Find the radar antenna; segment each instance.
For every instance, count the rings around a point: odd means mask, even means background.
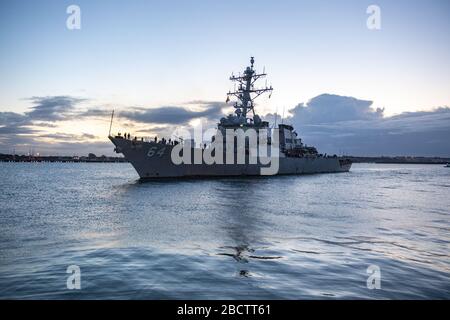
[[[230,78],[230,80],[238,84],[237,90],[231,91],[227,93],[227,100],[228,102],[231,96],[236,97],[238,101],[235,102],[234,106],[236,115],[239,117],[243,117],[247,120],[247,114],[251,111],[255,117],[254,105],[254,101],[260,96],[264,93],[269,92],[269,98],[273,90],[272,86],[268,87],[267,85],[263,88],[255,88],[255,82],[261,78],[268,76],[265,72],[258,74],[254,68],[255,59],[251,56],[250,61],[251,66],[247,67],[242,76],[239,72],[239,76],[234,76],[234,73]]]

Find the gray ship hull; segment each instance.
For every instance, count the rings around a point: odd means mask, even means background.
[[[164,144],[153,142],[144,142],[119,138],[110,137],[110,139],[116,147],[116,152],[122,153],[125,157],[133,166],[139,175],[141,179],[170,178],[187,177],[209,177],[232,176],[261,176],[261,167],[267,167],[260,164],[214,164],[210,165],[206,164],[183,164],[177,165],[173,163],[171,157],[172,145]],[[351,169],[351,162],[334,157],[313,157],[309,158],[281,157],[279,160],[279,166],[278,175],[291,175],[347,172]]]

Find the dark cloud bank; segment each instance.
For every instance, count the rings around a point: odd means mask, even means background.
[[[323,94],[310,100],[307,104],[300,104],[289,112],[293,115],[284,121],[292,123],[307,144],[315,145],[324,152],[333,153],[344,153],[350,155],[372,156],[387,155],[440,156],[450,156],[450,108],[446,107],[439,108],[432,111],[420,112],[408,112],[390,117],[383,117],[383,109],[371,109],[372,102],[348,97],[327,94]]]
[[[196,118],[205,118],[212,121],[218,121],[222,116],[222,109],[226,107],[226,103],[214,102],[207,102],[199,101],[193,103],[203,105],[203,110],[199,111],[193,111],[177,106],[169,106],[149,109],[137,108],[131,111],[124,111],[120,113],[120,116],[132,121],[154,124],[160,124],[183,125]]]
[[[41,127],[50,127],[54,126],[53,121],[69,120],[76,115],[74,113],[77,104],[85,100],[68,96],[51,96],[49,97],[34,97],[26,99],[32,103],[29,111],[23,114],[11,112],[0,112],[0,135],[29,134],[39,132],[35,129],[29,127],[35,125]],[[2,138],[10,138],[12,137],[4,136]]]
[[[293,124],[305,143],[317,146],[321,152],[371,156],[388,155],[437,156],[450,156],[450,144],[448,140],[450,133],[450,108],[444,107],[424,112],[409,112],[391,117],[384,117],[382,109],[372,109],[372,102],[354,98],[324,94],[312,99],[307,103],[302,103],[290,110],[290,115],[283,121]],[[63,133],[49,134],[44,129],[53,126],[59,121],[70,120],[83,121],[94,118],[108,119],[110,111],[100,108],[81,109],[78,105],[86,100],[67,96],[53,96],[51,97],[33,97],[29,99],[32,104],[30,111],[23,114],[11,112],[0,112],[0,152],[10,152],[15,146],[32,147],[39,152],[49,154],[66,154],[94,152],[101,154],[111,154],[113,149],[108,141],[91,143],[85,141],[95,137],[87,133],[80,133],[80,135],[68,135]],[[202,106],[201,110],[195,111],[179,106],[166,106],[155,108],[130,108],[117,114],[121,121],[138,122],[142,124],[157,125],[161,128],[173,128],[179,125],[186,125],[191,119],[202,118],[209,123],[217,122],[222,115],[222,110],[227,107],[223,102],[196,101],[191,103]],[[53,138],[57,141],[49,145],[38,140],[41,138]],[[272,121],[275,116],[268,114],[266,118]]]
[[[87,133],[81,133],[78,135],[63,133],[48,133],[45,129],[55,127],[58,121],[74,120],[78,120],[82,121],[85,117],[85,111],[78,110],[78,104],[87,100],[68,96],[49,96],[47,97],[34,97],[27,99],[32,105],[28,111],[22,114],[11,112],[0,112],[0,153],[11,153],[14,148],[19,153],[25,153],[31,150],[43,154],[47,154],[70,155],[79,153],[82,154],[95,151],[99,153],[111,153],[108,145],[104,142],[85,143],[85,139],[92,139],[96,137]],[[54,143],[47,143],[40,140],[44,138],[53,139]]]
[[[47,97],[34,97],[27,99],[32,105],[28,112],[21,114],[13,112],[0,112],[0,153],[11,153],[14,148],[19,153],[27,152],[31,149],[42,154],[85,154],[89,152],[100,154],[112,154],[113,147],[106,137],[104,142],[88,142],[96,137],[88,133],[81,133],[77,135],[60,132],[54,133],[49,133],[44,129],[56,126],[59,121],[79,121],[81,130],[83,121],[90,119],[101,119],[109,121],[110,111],[103,108],[92,107],[87,109],[80,108],[79,104],[88,100],[67,96],[49,96]],[[131,107],[124,111],[116,113],[119,122],[127,122],[131,132],[136,132],[137,128],[132,123],[138,123],[142,125],[151,124],[152,132],[158,132],[170,135],[174,127],[180,125],[187,125],[190,120],[201,118],[208,122],[215,121],[222,116],[221,110],[226,107],[226,103],[206,101],[194,101],[187,104],[199,105],[202,110],[194,111],[178,106],[166,106],[154,108],[145,108]],[[52,139],[52,143],[43,142],[42,139]]]

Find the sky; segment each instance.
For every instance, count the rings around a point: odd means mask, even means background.
[[[450,104],[450,0],[370,1],[361,0],[261,1],[192,1],[82,0],[63,1],[59,0],[0,0],[0,153],[27,152],[32,149],[44,154],[85,154],[89,152],[111,154],[113,149],[107,140],[110,111],[115,108],[117,114],[114,129],[147,136],[168,134],[176,126],[188,126],[201,119],[211,125],[230,109],[224,104],[227,91],[233,88],[227,77],[243,70],[251,56],[255,56],[257,69],[268,72],[268,83],[275,87],[271,99],[264,98],[258,101],[257,112],[268,116],[277,112],[296,125],[306,141],[329,153],[348,152],[360,155],[379,154],[441,155],[450,157],[450,146],[441,136],[449,131],[447,108]],[[81,29],[71,30],[66,27],[67,7],[74,4],[81,8]],[[370,30],[367,26],[369,4],[380,7],[381,30]],[[353,121],[363,121],[372,131],[362,131]],[[373,145],[368,146],[367,139],[373,139]],[[329,114],[341,115],[330,120]],[[428,147],[418,146],[417,140]],[[392,139],[392,134],[402,138]]]

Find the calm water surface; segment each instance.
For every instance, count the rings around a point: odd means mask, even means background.
[[[117,298],[124,299],[212,298],[235,299],[314,299],[318,298],[389,299],[450,298],[450,170],[440,165],[390,165],[356,164],[350,173],[325,175],[260,178],[242,178],[211,180],[194,180],[139,183],[130,164],[94,164],[0,163],[0,298],[71,299]],[[81,267],[81,290],[75,291],[66,289],[67,268],[70,264]],[[367,289],[367,267],[377,264],[381,271],[381,290]]]

